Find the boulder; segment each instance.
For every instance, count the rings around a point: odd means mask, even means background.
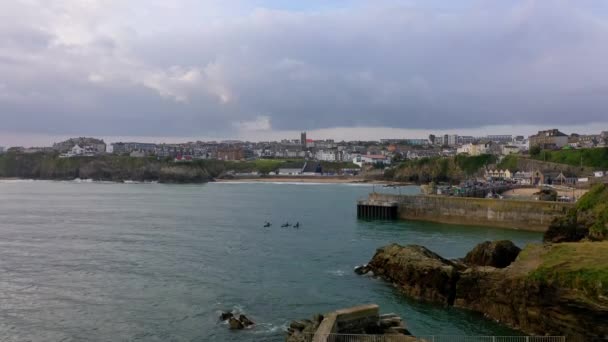
[[[363,275],[367,274],[370,270],[369,266],[367,265],[359,265],[361,266],[357,266],[354,268],[354,272],[359,275]]]
[[[221,321],[225,321],[229,319],[234,316],[232,313],[232,312],[227,311],[220,313],[220,319]]]
[[[378,249],[368,265],[370,269],[374,274],[394,283],[407,294],[413,297],[442,303],[446,305],[451,305],[454,299],[456,283],[458,279],[458,266],[452,261],[445,259],[422,246],[414,245],[402,246],[398,244],[392,244]]]
[[[245,327],[241,321],[233,317],[230,317],[228,321],[229,325],[229,328],[233,330],[237,330],[244,329],[244,327]]]
[[[246,316],[242,314],[240,314],[238,318],[238,319],[242,324],[244,327],[248,327],[255,324],[253,321],[252,321]]]
[[[498,241],[487,241],[479,244],[464,257],[464,263],[476,266],[490,266],[498,268],[504,268],[510,265],[518,256],[521,250],[512,242],[508,240],[502,240]]]

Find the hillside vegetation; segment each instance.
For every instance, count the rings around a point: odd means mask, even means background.
[[[0,156],[0,177],[11,178],[47,179],[66,180],[78,178],[87,179],[117,181],[131,180],[138,181],[185,182],[204,182],[223,175],[229,171],[240,172],[258,172],[262,174],[267,174],[282,167],[300,167],[304,164],[304,160],[263,159],[251,161],[196,160],[191,162],[175,162],[171,159],[158,159],[154,157],[144,158],[138,158],[126,156],[110,155],[91,157],[60,158],[55,154],[36,153],[32,154],[7,153]],[[339,162],[321,162],[324,172],[337,172],[344,168],[357,168],[355,164]]]
[[[469,156],[463,155],[459,155],[455,157],[445,158],[440,157],[428,158],[423,158],[415,160],[407,160],[386,171],[385,177],[392,180],[399,181],[423,183],[432,182],[458,182],[470,177],[483,174],[484,169],[486,166],[496,162],[495,156],[491,155]]]
[[[579,241],[583,239],[598,240],[604,240],[608,238],[608,185],[604,184],[597,184],[590,191],[580,198],[576,205],[576,207],[570,210],[562,217],[555,219],[550,226],[544,237],[544,241],[554,242]]]
[[[588,149],[582,149],[550,150],[543,150],[538,153],[531,156],[533,159],[575,166],[584,166],[608,170],[608,148],[590,148]]]

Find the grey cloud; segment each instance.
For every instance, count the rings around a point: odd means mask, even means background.
[[[259,10],[247,16],[237,16],[194,29],[147,33],[145,28],[125,27],[107,32],[87,31],[79,43],[61,43],[54,30],[41,31],[20,27],[0,28],[0,77],[5,87],[0,87],[0,115],[5,130],[28,132],[76,133],[82,131],[103,135],[204,135],[235,132],[235,123],[254,121],[267,116],[274,130],[314,129],[351,126],[375,126],[434,129],[479,127],[486,125],[527,124],[531,125],[578,124],[608,121],[608,13],[594,11],[594,2],[520,1],[509,6],[480,2],[473,8],[438,11],[427,8],[403,7],[382,3],[349,9],[317,13]],[[26,58],[18,59],[19,51],[28,50]]]

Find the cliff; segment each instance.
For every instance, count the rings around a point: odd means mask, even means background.
[[[209,181],[225,169],[224,165],[205,162],[177,163],[167,160],[158,160],[154,158],[135,158],[124,156],[111,156],[60,158],[56,155],[39,153],[35,154],[22,154],[8,153],[0,157],[0,177],[59,180],[68,180],[77,178],[110,181],[123,181],[127,180],[140,181],[153,181],[183,183],[197,183]]]
[[[483,256],[481,265],[473,261],[446,260],[421,246],[402,246],[395,244],[379,248],[367,266],[373,273],[392,282],[408,295],[421,299],[472,310],[482,313],[488,317],[530,334],[543,335],[564,335],[586,341],[602,341],[608,334],[608,281],[608,242],[594,243],[587,242],[552,245],[529,245],[521,251],[513,263],[503,269],[483,265],[488,264],[487,256],[493,254],[479,251],[493,245],[487,243],[478,248],[476,253]],[[505,254],[494,249],[496,260],[504,259]],[[513,253],[513,248],[502,248],[509,253]]]
[[[426,183],[433,181],[438,182],[459,182],[473,176],[482,175],[485,166],[495,163],[497,159],[491,155],[470,156],[460,155],[455,157],[443,158],[439,157],[405,161],[386,171],[385,178],[396,181]]]
[[[597,184],[590,191],[580,198],[575,207],[571,209],[565,214],[554,219],[548,229],[544,236],[544,241],[549,242],[578,241],[585,239],[599,241],[608,239],[608,185],[604,184]]]

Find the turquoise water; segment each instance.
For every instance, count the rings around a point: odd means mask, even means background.
[[[478,242],[494,239],[512,239],[519,245],[540,241],[541,234],[508,230],[414,222],[369,222],[357,220],[355,201],[371,191],[372,185],[233,184],[217,183],[200,185],[127,184],[30,181],[0,181],[0,340],[8,341],[282,341],[287,323],[293,319],[309,317],[315,313],[366,303],[378,303],[383,312],[396,312],[402,316],[413,333],[421,335],[465,334],[469,335],[510,334],[514,332],[470,312],[408,300],[384,281],[354,275],[352,268],[369,260],[377,247],[391,242],[422,244],[446,257],[461,257]],[[217,321],[218,311],[238,308],[259,324],[252,330],[232,332]],[[300,221],[301,229],[279,228],[284,221]],[[417,193],[417,187],[407,187],[402,192]],[[261,228],[266,219],[274,224],[271,228]]]

